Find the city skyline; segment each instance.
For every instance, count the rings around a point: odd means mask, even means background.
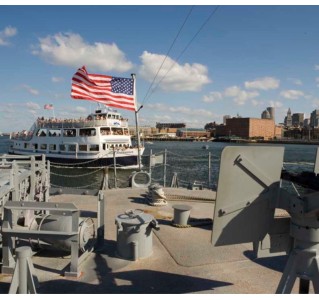
[[[89,72],[121,77],[129,77],[135,72],[138,106],[143,105],[139,116],[141,125],[152,125],[158,122],[185,122],[191,127],[203,127],[210,122],[222,123],[224,115],[258,118],[266,107],[276,107],[275,123],[282,123],[289,107],[294,112],[305,113],[305,118],[309,118],[311,112],[319,107],[319,42],[317,35],[319,6],[242,6],[238,5],[216,6],[165,5],[81,6],[35,6],[1,5],[2,17],[0,21],[0,58],[2,69],[0,76],[2,87],[0,94],[0,132],[27,130],[38,116],[50,117],[53,113],[60,118],[74,118],[88,115],[96,105],[90,101],[74,100],[70,98],[71,78],[77,69],[85,65]],[[134,124],[134,112],[118,110],[126,117]],[[44,110],[45,104],[52,104],[55,110]]]

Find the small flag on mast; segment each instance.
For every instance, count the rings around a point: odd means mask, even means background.
[[[81,68],[79,68],[72,78],[72,84],[71,97],[74,99],[79,99],[95,101],[104,104],[108,106],[129,110],[136,111],[135,97],[134,92],[134,80],[130,78],[126,78],[114,77],[105,75],[93,74],[89,74],[84,66]]]
[[[51,110],[53,109],[53,105],[51,104],[45,104],[44,107],[44,109]]]

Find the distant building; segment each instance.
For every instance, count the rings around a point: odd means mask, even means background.
[[[269,112],[270,118],[271,120],[275,120],[275,108],[273,107],[267,107],[267,111]]]
[[[224,115],[223,118],[223,124],[226,125],[226,120],[231,118],[231,116],[229,115]]]
[[[216,128],[216,137],[227,136],[234,136],[246,139],[258,138],[266,140],[272,139],[276,136],[281,136],[281,128],[275,126],[274,120],[268,119],[246,118],[232,118],[226,120],[226,125],[221,125]]]
[[[308,127],[310,124],[310,120],[311,119],[307,118],[305,119],[304,120],[303,126],[305,127]]]
[[[290,108],[289,107],[287,114],[287,115],[284,120],[284,123],[286,127],[291,127],[292,125],[292,117]]]
[[[156,128],[160,130],[162,129],[173,128],[185,128],[186,126],[186,124],[184,123],[158,123],[157,121],[156,126]]]
[[[269,119],[274,120],[275,118],[275,108],[273,107],[267,107],[266,110],[263,111],[261,115],[261,119]]]
[[[310,126],[314,127],[318,127],[319,123],[319,110],[313,110],[315,111],[311,112],[310,119]]]
[[[261,119],[271,119],[270,114],[268,110],[264,110],[261,115]]]
[[[304,113],[296,113],[292,114],[292,126],[299,127],[299,126],[303,126],[304,122]]]

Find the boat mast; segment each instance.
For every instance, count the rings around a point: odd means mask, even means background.
[[[135,108],[135,117],[136,131],[137,144],[138,150],[138,166],[140,172],[141,170],[141,161],[140,144],[140,139],[139,128],[138,117],[138,113],[143,106],[143,105],[138,108],[140,109],[137,109]],[[131,74],[134,83],[134,87],[133,92],[134,96],[135,106],[136,108],[136,102],[137,104],[136,97],[136,87],[135,74]]]

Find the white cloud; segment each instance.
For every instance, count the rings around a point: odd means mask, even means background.
[[[219,92],[211,92],[207,95],[204,95],[203,100],[203,102],[210,103],[215,102],[222,99],[222,94]]]
[[[239,95],[241,91],[240,87],[236,86],[231,86],[233,87],[229,87],[225,89],[224,94],[227,97],[235,97]]]
[[[84,65],[88,68],[88,71],[92,70],[96,70],[104,72],[114,71],[119,72],[125,72],[129,70],[133,67],[132,63],[126,59],[125,55],[118,47],[115,43],[109,44],[97,42],[91,45],[85,42],[79,34],[69,33],[58,33],[54,35],[39,39],[39,44],[33,52],[33,54],[38,56],[53,64],[59,65],[70,66],[76,68],[78,68]]]
[[[182,106],[175,107],[161,103],[156,103],[154,104],[146,104],[147,108],[151,108],[153,112],[155,110],[160,111],[171,112],[175,114],[175,117],[177,112],[177,116],[181,117],[181,115],[190,116],[200,116],[213,117],[216,115],[209,110],[203,109],[194,109],[190,107]]]
[[[232,97],[234,102],[238,105],[243,105],[245,104],[247,100],[252,99],[259,96],[259,93],[256,91],[249,92],[241,89],[240,87],[236,86],[231,86],[233,87],[226,88],[224,92],[224,95],[227,97]]]
[[[297,99],[301,97],[304,97],[305,96],[304,92],[303,92],[299,90],[285,90],[280,93],[281,96],[287,99]]]
[[[29,109],[35,111],[40,109],[40,108],[39,104],[32,102],[28,102],[24,105]]]
[[[39,95],[39,91],[27,85],[23,85],[22,87],[30,93],[30,94],[35,95]]]
[[[314,70],[319,71],[319,65],[315,65],[314,68]]]
[[[283,103],[279,101],[269,101],[270,107],[279,108],[283,107]]]
[[[65,81],[64,80],[64,79],[60,77],[52,77],[51,79],[53,83],[57,83]]]
[[[253,106],[259,106],[263,105],[263,102],[261,101],[257,101],[259,100],[252,99],[251,102]]]
[[[316,99],[313,99],[312,103],[312,107],[318,109],[319,105],[319,98],[314,98]]]
[[[244,84],[246,89],[252,89],[267,90],[276,89],[279,87],[280,83],[281,82],[277,79],[273,77],[266,77],[262,78],[259,78],[253,81],[246,81]]]
[[[0,31],[0,46],[6,46],[10,45],[10,41],[9,43],[8,39],[16,35],[17,33],[17,29],[11,26],[8,26],[3,29],[5,30]]]
[[[186,63],[183,65],[177,63],[173,60],[171,58],[167,57],[155,81],[154,88],[159,82],[159,87],[164,90],[169,91],[197,91],[201,90],[202,86],[206,84],[211,82],[208,76],[208,70],[206,66],[196,63],[192,64]],[[156,75],[165,57],[164,55],[150,53],[146,51],[144,51],[140,58],[142,62],[139,73],[146,80],[152,82]]]
[[[291,82],[296,85],[301,86],[303,84],[301,80],[296,78],[288,78],[287,80]]]
[[[319,86],[319,77],[315,78],[316,84],[318,88]]]
[[[79,113],[87,113],[87,108],[79,106],[77,106],[76,108],[75,106],[75,111]]]

